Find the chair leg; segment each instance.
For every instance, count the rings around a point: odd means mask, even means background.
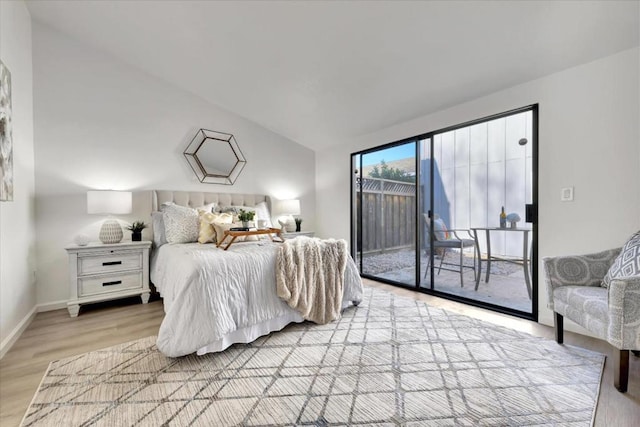
[[[477,277],[478,271],[476,265],[476,248],[474,244],[473,253],[473,264],[474,278],[474,282],[477,282]],[[477,292],[477,289],[476,290]]]
[[[464,249],[461,245],[460,250],[460,258],[459,263],[460,261],[459,268],[460,272],[461,288],[462,288],[464,283],[463,282],[463,255]]]
[[[629,366],[629,350],[618,350],[614,351],[614,386],[619,392],[624,393],[627,391],[628,384]]]
[[[556,312],[554,312],[554,320],[555,338],[558,344],[562,344],[563,342],[563,316],[561,315]]]
[[[442,267],[443,261],[447,254],[447,250],[448,249],[444,248],[442,253],[438,270],[438,274],[439,276]]]
[[[423,280],[427,278],[427,276],[429,269],[431,258],[431,254],[429,253],[427,253],[427,263],[425,273],[423,279]]]

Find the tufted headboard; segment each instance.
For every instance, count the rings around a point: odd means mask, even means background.
[[[264,195],[241,194],[227,193],[201,192],[155,190],[152,193],[152,211],[157,211],[160,206],[166,202],[172,202],[178,205],[191,207],[193,208],[210,203],[215,202],[220,206],[243,206],[252,207],[265,200],[272,214],[271,197]]]

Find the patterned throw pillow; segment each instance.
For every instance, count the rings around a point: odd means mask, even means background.
[[[611,280],[622,277],[636,276],[640,275],[640,231],[639,231],[632,235],[622,248],[622,250],[609,269],[602,282],[601,286],[607,288],[610,284]]]
[[[231,224],[233,219],[231,214],[222,213],[218,214],[201,210],[198,210],[199,218],[199,229],[198,242],[202,244],[209,243],[217,243],[216,235],[216,231],[214,226],[214,222]]]
[[[221,207],[220,208],[220,212],[224,213],[228,213],[233,215],[233,222],[240,222],[238,215],[239,214],[241,209],[247,212],[252,212],[256,213],[256,208],[254,207],[242,206],[223,206]],[[254,220],[258,220],[257,219],[254,215]]]
[[[168,243],[185,243],[196,242],[198,238],[199,229],[198,212],[194,209],[173,204],[166,204],[162,207],[166,238]]]
[[[228,223],[214,222],[213,224],[216,234],[216,240],[217,244],[219,244],[223,241],[224,237],[224,232],[228,230],[233,227],[237,226],[232,223]],[[244,239],[242,238],[240,238],[235,240],[239,241],[241,241]],[[231,239],[231,237],[228,238]],[[229,242],[228,240],[227,243]]]
[[[214,221],[213,225],[215,229],[216,233],[216,240],[219,245],[224,238],[224,233],[232,228],[236,227],[240,227],[243,225],[239,223],[223,223],[218,221]],[[235,242],[251,241],[255,241],[259,240],[257,235],[251,235],[249,236],[240,236],[235,239]],[[230,242],[231,237],[229,237],[225,244]]]

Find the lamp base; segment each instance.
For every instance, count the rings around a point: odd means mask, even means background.
[[[117,220],[113,219],[107,219],[103,224],[100,230],[99,234],[99,238],[102,243],[107,244],[111,244],[118,243],[122,240],[123,236],[123,231],[120,225]]]

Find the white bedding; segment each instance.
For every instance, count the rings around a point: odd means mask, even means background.
[[[221,351],[236,342],[249,342],[272,331],[279,330],[291,322],[303,322],[302,316],[276,296],[275,272],[276,256],[280,244],[265,241],[236,243],[225,251],[210,244],[204,245],[196,243],[162,245],[154,255],[151,267],[151,279],[164,300],[165,317],[161,325],[157,342],[158,349],[167,356],[176,357],[194,353],[203,354],[209,352]],[[362,285],[354,261],[349,257],[346,268],[342,307],[346,308],[352,301],[360,302],[362,298]]]

